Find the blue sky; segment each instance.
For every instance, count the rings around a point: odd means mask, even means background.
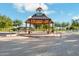
[[[77,3],[56,3],[58,4],[54,3],[45,3],[39,4],[41,3],[37,4],[39,3],[35,4],[29,4],[25,3],[27,4],[23,3],[25,4],[21,3],[23,4],[16,3],[18,4],[12,3],[0,3],[0,13],[1,15],[5,15],[8,16],[14,20],[17,19],[23,20],[23,21],[27,20],[28,17],[32,16],[35,12],[35,8],[38,8],[36,7],[41,6],[44,10],[43,9],[44,13],[47,13],[45,14],[49,16],[47,17],[49,17],[53,20],[59,22],[65,22],[63,21],[67,22],[71,22],[72,18],[79,18],[79,4]]]

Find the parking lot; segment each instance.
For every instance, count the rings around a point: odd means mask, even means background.
[[[7,39],[0,38],[0,56],[79,56],[79,34],[71,33],[65,33],[61,35],[63,36],[61,37],[19,37],[15,38],[17,37],[11,37],[14,39],[12,39],[9,37],[5,38]]]

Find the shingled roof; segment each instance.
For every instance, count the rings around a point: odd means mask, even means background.
[[[35,14],[30,18],[28,19],[36,19],[34,20],[38,19],[43,20],[47,20],[51,18],[48,18],[45,14],[41,13],[37,13]]]
[[[47,20],[51,20],[49,21],[54,22],[50,19],[52,18],[47,17],[43,12],[41,12],[42,9],[40,8],[38,8],[35,10],[39,12],[36,12],[31,18],[27,18],[29,19],[25,21],[28,22],[30,20],[44,20],[42,21]]]

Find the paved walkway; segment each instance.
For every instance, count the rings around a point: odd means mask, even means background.
[[[15,39],[10,40],[10,38],[6,38],[6,40],[1,40],[0,38],[0,55],[5,56],[45,56],[43,55],[48,56],[79,56],[79,34],[71,33],[66,33],[62,34],[64,36],[60,37],[29,37],[31,38],[23,37],[24,38],[18,37],[18,39],[14,38]]]

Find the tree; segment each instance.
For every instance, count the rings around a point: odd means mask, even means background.
[[[72,18],[72,23],[70,29],[75,30],[79,29],[79,24],[78,20],[73,20]]]
[[[55,22],[55,26],[58,27],[62,26],[61,25],[59,22]]]
[[[61,24],[62,27],[65,27],[69,25],[69,23],[63,22]]]
[[[0,15],[0,29],[2,32],[5,28],[5,30],[11,30],[9,29],[13,27],[13,22],[11,18],[4,15]]]
[[[0,16],[0,28],[8,28],[13,26],[13,22],[12,19],[6,16]]]
[[[20,26],[24,23],[20,20],[17,19],[13,21],[13,26],[17,27],[12,30],[16,30],[14,31],[19,30],[20,30]]]
[[[56,22],[55,25],[56,29],[59,30],[67,30],[67,29],[70,24],[67,22],[60,22],[62,23]]]
[[[62,23],[56,22],[55,25],[57,27],[65,27],[69,25],[69,23],[67,22],[60,22]]]
[[[22,25],[22,21],[20,20],[16,20],[18,19],[14,20],[13,24],[14,23],[13,25],[17,27],[20,27]]]

